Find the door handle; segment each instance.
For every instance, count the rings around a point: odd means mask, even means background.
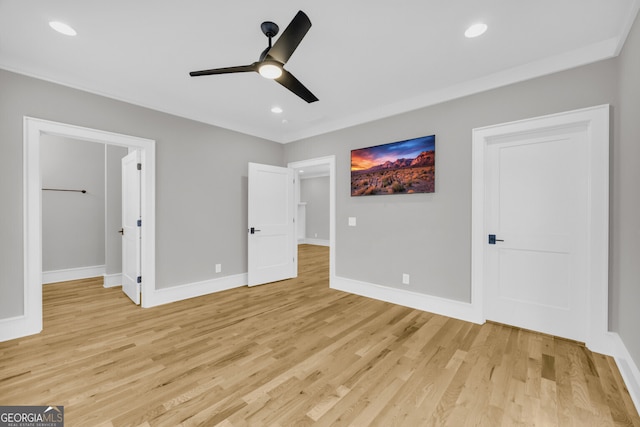
[[[497,241],[498,242],[504,242],[504,240],[500,239],[496,239],[496,235],[494,234],[489,234],[488,237],[488,243],[491,244],[495,245]]]
[[[262,230],[256,229],[254,228],[256,227],[251,227],[250,230],[250,234],[255,234],[255,232],[259,232]]]
[[[122,228],[117,232],[120,233],[122,235],[124,235],[124,229]]]

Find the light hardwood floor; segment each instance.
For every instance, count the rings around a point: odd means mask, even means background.
[[[149,309],[135,308],[117,288],[104,289],[98,279],[44,286],[44,331],[39,335],[0,343],[0,405],[64,405],[66,426],[174,426],[178,425],[231,426],[371,426],[534,426],[640,426],[640,420],[612,359],[590,351],[579,344],[490,322],[482,326],[328,289],[328,248],[304,245],[300,249],[300,278],[252,288],[245,287]]]

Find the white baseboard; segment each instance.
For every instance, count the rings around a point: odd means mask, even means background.
[[[104,274],[103,277],[104,283],[103,281],[103,286],[106,288],[121,286],[122,282],[122,276],[121,272],[116,274]]]
[[[48,271],[42,273],[42,283],[46,284],[65,281],[76,280],[102,276],[106,273],[106,265],[99,265],[97,266],[93,266],[64,269],[60,270]]]
[[[396,304],[421,310],[475,323],[480,324],[484,323],[484,319],[478,314],[478,310],[472,304],[439,297],[432,296],[370,283],[339,277],[335,277],[331,284],[331,288]]]
[[[0,342],[8,341],[14,339],[36,334],[40,333],[42,330],[42,324],[30,319],[25,315],[10,318],[0,319]]]
[[[620,336],[616,333],[610,333],[613,337],[616,343],[616,346],[614,358],[623,379],[637,410],[640,412],[640,370],[632,358]]]
[[[248,282],[247,273],[229,276],[167,288],[156,289],[150,297],[145,299],[143,294],[143,307],[151,307],[205,295],[247,285]]]
[[[299,239],[298,243],[301,244],[307,244],[314,245],[330,247],[330,241],[327,239],[307,238],[302,238],[304,239]]]

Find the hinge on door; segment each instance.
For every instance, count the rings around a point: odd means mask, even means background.
[[[140,227],[141,227],[142,221],[143,220],[139,219],[137,221],[137,226]]]
[[[137,170],[142,170],[142,165],[141,163],[137,163]]]
[[[137,282],[138,284],[142,282],[142,280],[141,276],[137,276]]]

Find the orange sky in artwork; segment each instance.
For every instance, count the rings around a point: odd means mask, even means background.
[[[351,170],[354,171],[368,169],[388,161],[392,162],[398,159],[398,157],[391,155],[384,157],[371,157],[369,152],[369,157],[360,155],[360,154],[354,151],[352,155]]]
[[[367,158],[363,156],[361,156],[354,152],[352,155],[351,164],[351,170],[362,170],[367,169],[374,166],[378,164],[376,160],[378,159]]]

